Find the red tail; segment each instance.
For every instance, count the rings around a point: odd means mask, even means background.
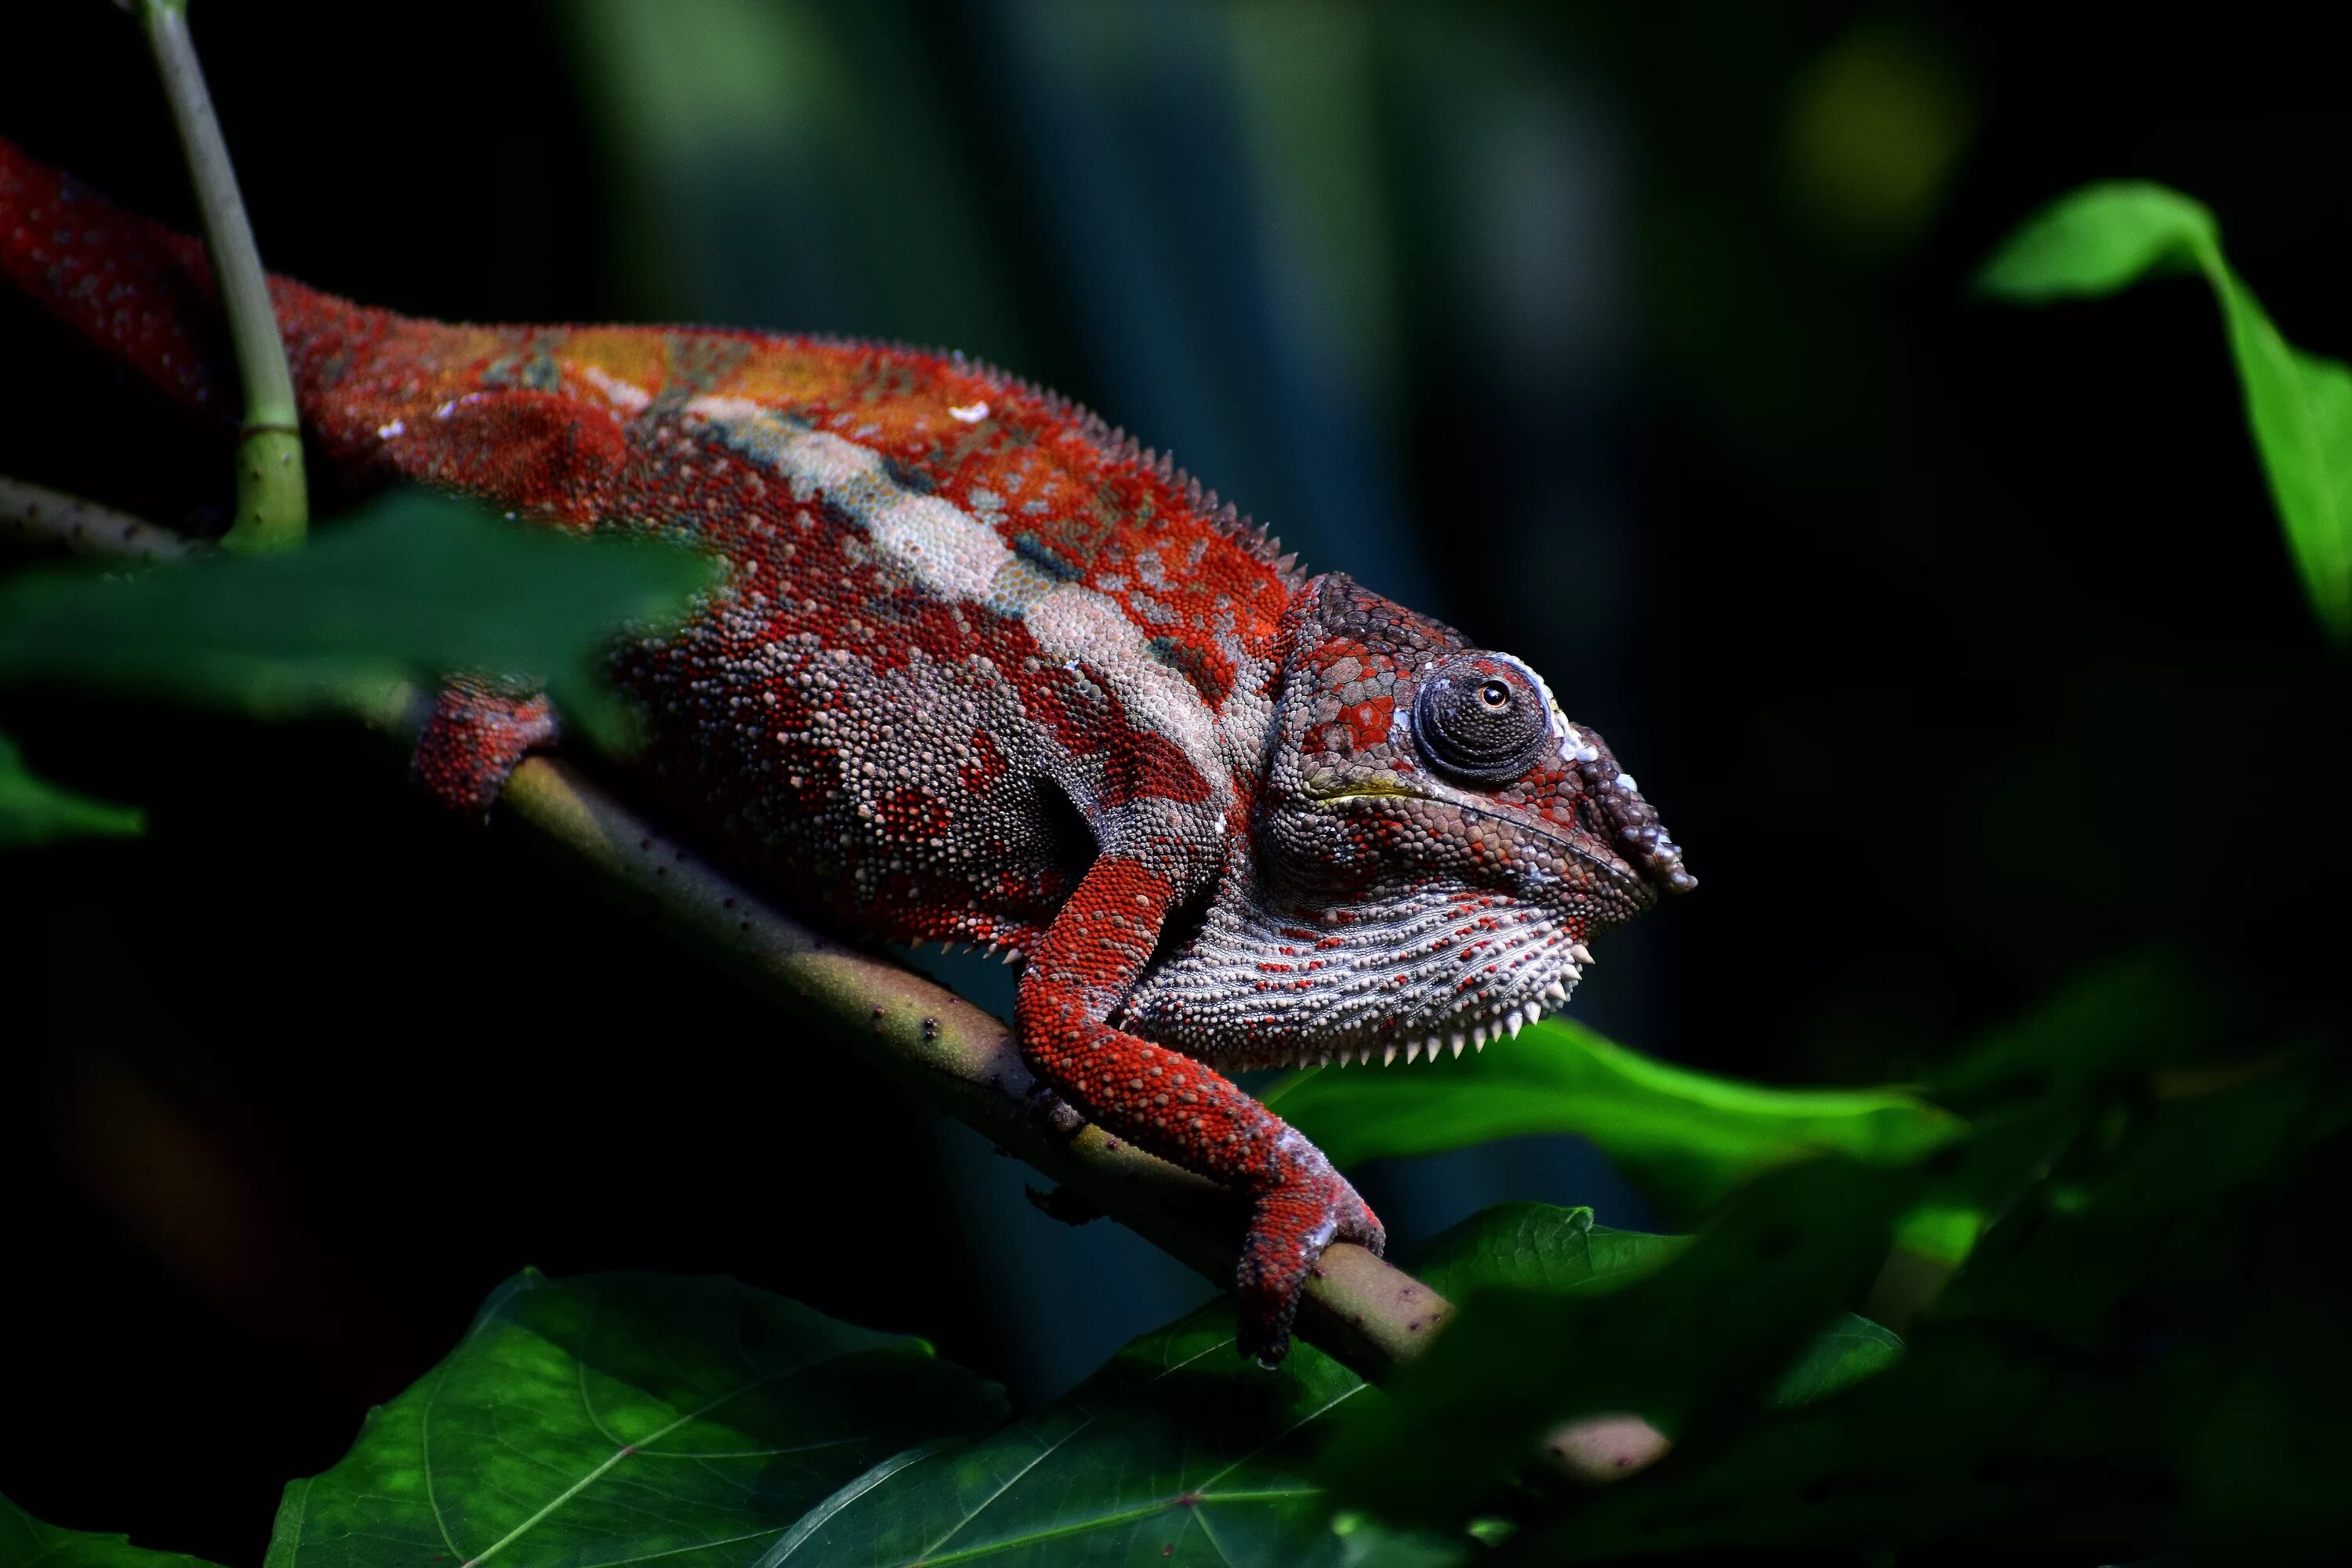
[[[0,272],[46,307],[172,395],[197,407],[236,416],[236,385],[212,278],[197,242],[114,207],[68,178],[35,162],[6,140],[0,140]]]
[[[198,241],[116,206],[0,138],[0,274],[152,383],[190,405],[235,420],[238,412],[236,370],[209,267]],[[358,307],[285,279],[272,278],[271,291],[302,401],[310,403],[318,367],[331,355],[382,334],[395,317]]]

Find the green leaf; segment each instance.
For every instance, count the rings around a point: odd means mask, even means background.
[[[1666,1266],[1690,1247],[1694,1237],[1619,1230],[1593,1224],[1591,1209],[1518,1202],[1499,1205],[1471,1216],[1433,1238],[1414,1258],[1414,1272],[1442,1294],[1460,1298],[1495,1287],[1517,1288],[1556,1296],[1598,1296],[1626,1289]],[[1903,1350],[1899,1334],[1853,1312],[1842,1312],[1801,1351],[1768,1398],[1774,1406],[1792,1406],[1827,1396],[1890,1364]]]
[[[2217,1044],[2233,1043],[2231,1001],[2190,955],[2160,949],[2116,960],[2079,976],[2022,1016],[1988,1030],[1929,1077],[1929,1089],[1940,1098],[1969,1105],[1999,1100],[2078,1098],[2095,1086],[2196,1058]]]
[[[1235,1352],[1230,1308],[1212,1307],[1133,1342],[1078,1388],[1034,1415],[975,1441],[896,1456],[845,1487],[760,1558],[755,1568],[965,1563],[1071,1568],[1097,1564],[1444,1564],[1463,1560],[1468,1542],[1397,1532],[1361,1519],[1330,1520],[1328,1494],[1305,1473],[1303,1457],[1364,1399],[1365,1384],[1339,1364],[1303,1343],[1270,1375],[1243,1363]]]
[[[0,733],[0,848],[26,847],[80,837],[132,837],[144,832],[144,817],[141,810],[92,799],[45,781],[24,767],[20,752],[5,733]]]
[[[1887,1166],[1912,1163],[1953,1141],[1964,1128],[1958,1118],[1901,1089],[1785,1089],[1714,1077],[1643,1057],[1573,1022],[1549,1019],[1487,1051],[1415,1070],[1310,1069],[1276,1084],[1265,1097],[1343,1169],[1374,1158],[1437,1152],[1510,1136],[1569,1132],[1591,1140],[1653,1197],[1680,1213],[1697,1213],[1760,1172],[1829,1152]]]
[[[2059,199],[2022,226],[1993,256],[1978,277],[1979,289],[1998,298],[2027,302],[2110,294],[2155,271],[2193,268],[2206,277],[2221,308],[2252,430],[2294,558],[2322,623],[2338,641],[2352,641],[2352,373],[2340,362],[2306,353],[2287,343],[2225,258],[2213,216],[2199,203],[2158,184],[2113,183],[2090,185]]]
[[[1428,1241],[1414,1258],[1414,1273],[1442,1295],[1460,1299],[1486,1287],[1518,1287],[1561,1295],[1602,1294],[1622,1288],[1655,1271],[1688,1247],[1691,1237],[1620,1230],[1594,1225],[1591,1209],[1513,1201],[1475,1214]]]
[[[0,1568],[214,1568],[208,1562],[189,1555],[132,1546],[124,1535],[84,1532],[46,1524],[5,1497],[0,1497]]]
[[[504,525],[469,503],[417,491],[382,499],[297,552],[265,555],[219,554],[129,575],[64,567],[21,574],[0,584],[0,679],[57,680],[234,707],[265,716],[344,709],[379,695],[387,685],[467,669],[544,680],[568,710],[608,735],[618,731],[617,712],[595,679],[595,658],[620,624],[662,622],[713,581],[714,563],[676,544],[612,535],[581,541],[552,529]]]
[[[1853,1312],[1840,1312],[1827,1329],[1816,1334],[1767,1396],[1769,1405],[1788,1409],[1822,1400],[1891,1366],[1904,1352],[1903,1338],[1882,1325]]]
[[[860,1330],[728,1279],[611,1274],[553,1281],[528,1270],[494,1291],[458,1346],[419,1383],[368,1416],[353,1450],[325,1475],[289,1485],[268,1550],[266,1568],[414,1568],[507,1558],[518,1568],[603,1568],[659,1558],[665,1568],[734,1568],[753,1559],[842,1483],[909,1446],[979,1431],[1002,1410],[997,1391],[916,1341]]]
[[[2021,303],[2109,295],[2159,269],[2182,270],[2202,267],[2201,255],[2219,247],[2219,228],[2209,208],[2163,185],[2142,182],[2105,182],[2086,186],[2051,204],[2021,225],[1981,268],[1976,288],[1990,296]]]
[[[1880,1336],[1840,1313],[1883,1262],[1895,1219],[1917,1196],[1924,1176],[1829,1159],[1765,1174],[1738,1194],[1718,1220],[1679,1248],[1662,1237],[1595,1253],[1585,1212],[1511,1205],[1446,1238],[1441,1263],[1473,1271],[1461,1309],[1421,1361],[1402,1370],[1382,1402],[1341,1434],[1318,1468],[1343,1504],[1431,1529],[1459,1520],[1504,1484],[1560,1423],[1598,1415],[1636,1414],[1680,1441],[1757,1420],[1769,1400],[1814,1398],[1856,1381],[1884,1361],[1859,1341]],[[1832,1343],[1816,1341],[1827,1321]]]

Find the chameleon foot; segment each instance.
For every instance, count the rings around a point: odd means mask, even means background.
[[[1347,1180],[1333,1170],[1322,1155],[1300,1139],[1303,1153],[1282,1184],[1259,1194],[1235,1275],[1239,1296],[1238,1350],[1263,1368],[1273,1369],[1286,1356],[1299,1297],[1313,1268],[1331,1242],[1346,1241],[1363,1246],[1379,1257],[1385,1249],[1385,1228]]]

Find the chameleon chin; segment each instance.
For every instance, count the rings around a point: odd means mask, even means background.
[[[1244,1353],[1278,1361],[1307,1271],[1334,1239],[1382,1248],[1381,1224],[1316,1147],[1227,1080],[1226,1072],[1267,1064],[1431,1060],[1508,1036],[1568,999],[1599,932],[1695,884],[1656,815],[1599,736],[1570,721],[1536,671],[1333,574],[1314,575],[1174,464],[1066,400],[962,356],[835,340],[689,329],[452,325],[407,318],[274,279],[306,431],[346,479],[424,482],[560,529],[646,531],[689,541],[726,561],[730,574],[679,629],[617,649],[611,675],[648,713],[643,784],[745,868],[870,937],[987,945],[1023,958],[1015,1019],[1031,1065],[1084,1115],[1162,1157],[1233,1186],[1255,1205],[1237,1273]],[[116,209],[0,141],[0,271],[132,367],[196,408],[225,416],[236,403],[208,274],[194,242]],[[468,680],[445,690],[417,752],[417,778],[455,809],[480,814],[527,750],[556,740],[554,717],[540,697]]]

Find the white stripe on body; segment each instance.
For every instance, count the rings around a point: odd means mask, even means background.
[[[1045,659],[1086,667],[1088,677],[1117,695],[1133,721],[1179,746],[1207,783],[1220,815],[1234,800],[1233,776],[1220,741],[1218,718],[1190,681],[1148,652],[1149,637],[1115,600],[1079,583],[1061,581],[1014,552],[991,526],[941,498],[909,491],[891,478],[879,453],[844,437],[813,429],[744,398],[703,395],[687,403],[685,413],[707,422],[731,447],[786,478],[796,501],[824,497],[864,530],[873,542],[923,587],[945,601],[982,606],[1025,624]]]

